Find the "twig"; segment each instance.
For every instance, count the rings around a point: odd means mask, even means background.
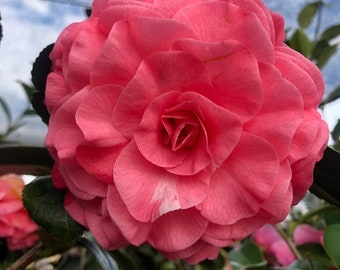
[[[13,264],[5,270],[23,270],[30,264],[36,260],[39,253],[43,250],[43,246],[42,242],[38,242],[29,250]]]
[[[289,247],[291,251],[295,256],[298,259],[303,259],[302,255],[300,253],[297,249],[295,245],[290,238],[287,237],[285,233],[279,225],[280,224],[276,224],[275,227],[275,228],[277,231],[282,237],[285,240]]]

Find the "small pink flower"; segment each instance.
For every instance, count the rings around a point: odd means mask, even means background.
[[[286,242],[280,235],[273,226],[269,225],[265,225],[260,229],[256,231],[252,234],[252,238],[257,244],[263,248],[265,253],[273,255],[281,266],[288,266],[296,259],[294,255],[291,251],[289,246]]]
[[[48,78],[45,102],[50,113],[49,128],[46,141],[49,150],[56,162],[53,177],[56,186],[67,190],[65,206],[72,217],[89,229],[101,245],[108,249],[115,249],[128,244],[138,245],[147,242],[170,259],[182,258],[191,264],[207,258],[216,258],[220,248],[245,237],[266,223],[275,223],[284,219],[292,206],[304,196],[311,184],[314,165],[321,158],[328,139],[328,128],[316,110],[323,95],[324,86],[321,74],[314,64],[284,44],[285,33],[282,16],[269,11],[261,0],[186,0],[182,1],[166,0],[142,1],[94,0],[92,16],[82,22],[70,25],[61,33],[50,56],[54,67]]]
[[[16,250],[26,248],[32,246],[38,239],[36,232],[38,227],[30,218],[21,201],[22,195],[21,193],[24,186],[24,181],[20,176],[12,174],[9,174],[0,176],[0,238],[6,238],[9,249]]]
[[[310,243],[316,243],[322,245],[323,245],[323,240],[324,232],[320,230],[318,230],[311,226],[307,224],[300,224],[294,231],[293,235],[293,239],[296,245],[302,245]]]

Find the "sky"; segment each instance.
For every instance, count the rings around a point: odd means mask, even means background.
[[[43,0],[0,0],[0,9],[4,36],[0,46],[0,96],[6,100],[10,105],[11,111],[15,118],[27,105],[27,100],[18,80],[28,83],[30,83],[30,73],[32,64],[39,53],[45,46],[54,42],[62,30],[68,25],[73,22],[80,21],[86,18],[83,7],[75,6],[69,3],[76,3],[82,6],[90,4],[91,0],[54,0],[55,2]],[[47,128],[38,117],[30,117],[24,120],[25,125],[14,134],[13,138],[21,142],[26,145],[44,145],[44,139]],[[303,5],[312,0],[264,0],[269,8],[284,15],[286,27],[297,27],[296,19],[297,13]],[[335,88],[335,86],[340,85],[340,51],[336,55],[323,71],[325,79],[327,92]],[[333,24],[340,23],[338,16],[340,13],[340,0],[325,0],[333,7],[324,10],[322,20],[324,28]],[[326,107],[323,116],[331,128],[335,125],[336,121],[340,116],[340,102],[336,102]],[[4,127],[5,119],[3,114],[0,110],[0,130],[2,131]],[[55,3],[59,1],[69,2],[66,4]]]

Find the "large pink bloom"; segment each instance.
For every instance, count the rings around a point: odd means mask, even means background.
[[[22,192],[24,185],[24,181],[20,176],[12,174],[9,174],[0,176],[0,238],[6,238],[8,249],[15,250],[26,248],[32,246],[38,239],[37,231],[38,227],[30,218],[22,203]]]
[[[282,16],[269,12],[261,0],[153,0],[136,1],[94,0],[92,16],[82,22],[70,25],[61,34],[51,55],[53,70],[48,77],[45,101],[51,116],[46,143],[56,162],[53,178],[56,187],[67,189],[65,207],[72,217],[89,229],[100,243],[107,249],[115,249],[128,244],[138,245],[147,242],[171,259],[183,258],[190,263],[216,257],[220,248],[245,237],[268,222],[275,223],[285,218],[291,206],[302,198],[311,184],[314,165],[321,157],[328,138],[328,129],[316,110],[323,94],[323,78],[315,65],[283,44],[284,32]]]

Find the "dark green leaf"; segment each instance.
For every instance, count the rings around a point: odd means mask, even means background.
[[[37,91],[33,94],[32,103],[33,107],[37,113],[42,119],[44,123],[48,124],[49,119],[50,115],[44,103],[46,86],[47,77],[51,70],[52,66],[52,62],[49,57],[49,55],[53,49],[54,44],[50,44],[40,52],[39,56],[35,59],[31,73],[32,77],[32,82]]]
[[[314,174],[314,179],[313,184],[310,189],[310,191],[320,198],[321,198],[339,207],[340,207],[340,172],[339,168],[340,160],[340,153],[328,147],[325,151],[322,159],[315,165]]]
[[[287,269],[290,270],[329,270],[329,267],[326,265],[317,261],[315,261],[312,259],[305,259],[303,260],[297,260],[292,263]]]
[[[337,45],[333,45],[324,49],[321,54],[317,60],[317,61],[316,65],[321,69],[325,66],[332,56],[336,53],[337,49]]]
[[[298,22],[301,28],[305,28],[309,26],[314,18],[316,14],[322,3],[322,1],[315,1],[317,2],[313,2],[306,5],[302,8],[298,15]]]
[[[35,87],[32,85],[28,85],[28,84],[21,81],[19,81],[20,84],[24,90],[29,101],[31,101],[33,97],[33,95],[36,91]]]
[[[331,210],[323,213],[324,220],[326,224],[326,225],[339,224],[340,222],[340,209],[336,208]]]
[[[321,55],[324,51],[325,50],[330,47],[330,45],[328,41],[324,40],[318,40],[314,45],[311,52],[311,56],[312,60],[318,60]]]
[[[340,119],[338,119],[338,121],[332,132],[331,131],[332,138],[336,143],[340,141]]]
[[[12,121],[12,115],[9,107],[6,101],[1,97],[0,98],[0,107],[1,107],[3,112],[4,112],[7,119],[8,123],[11,123]]]
[[[336,100],[339,98],[340,98],[340,86],[338,86],[338,87],[331,91],[331,92],[320,105],[321,106],[323,106]]]
[[[241,243],[240,247],[236,248],[231,251],[230,251],[228,256],[230,260],[232,265],[238,268],[245,267],[249,268],[247,267],[261,267],[261,268],[266,266],[266,262],[264,262],[262,253],[258,246],[255,243],[248,239],[247,239]]]
[[[288,45],[293,49],[299,52],[305,56],[307,57],[310,54],[311,50],[311,44],[307,36],[302,30],[298,29],[294,32],[294,33],[290,40],[289,39]]]
[[[64,209],[64,196],[65,192],[62,190],[57,190],[53,185],[51,176],[43,176],[37,178],[29,184],[25,186],[23,193],[23,202],[25,207],[34,221],[42,227],[52,236],[66,242],[74,242],[78,241],[84,230],[84,228],[72,219]]]
[[[339,269],[340,267],[340,224],[335,224],[337,225],[330,225],[326,227],[324,237],[324,242],[325,250],[332,260],[336,268]]]
[[[330,259],[325,252],[321,245],[317,244],[305,244],[297,247],[299,251],[303,258],[313,258],[314,261],[317,261],[326,265],[330,265],[332,263]]]
[[[320,39],[329,41],[330,40],[334,38],[335,38],[340,35],[340,25],[338,24],[339,25],[334,25],[326,29],[322,34],[320,38]]]

